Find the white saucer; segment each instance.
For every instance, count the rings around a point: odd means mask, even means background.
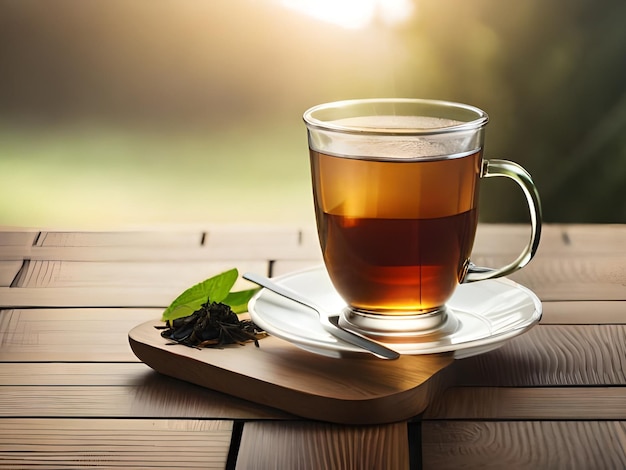
[[[410,355],[454,352],[455,358],[467,357],[498,348],[507,340],[527,331],[540,320],[542,312],[541,302],[532,291],[506,278],[461,284],[447,304],[450,314],[458,321],[458,326],[452,331],[420,337],[418,342],[384,343],[402,354]],[[251,319],[268,333],[293,343],[303,349],[326,356],[339,357],[347,353],[366,353],[359,348],[339,340],[323,329],[315,312],[263,288],[251,300],[248,306]],[[275,278],[276,282],[292,289],[311,299],[330,313],[339,314],[347,306],[334,289],[325,269],[322,265],[312,269],[292,273]]]

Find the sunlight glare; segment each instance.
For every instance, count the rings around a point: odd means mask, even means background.
[[[372,23],[377,19],[383,23],[390,26],[401,23],[409,18],[413,12],[414,7],[411,0],[281,0],[284,6],[299,11],[312,17],[350,29],[362,28]]]

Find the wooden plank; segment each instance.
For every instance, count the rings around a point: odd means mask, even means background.
[[[564,301],[560,302],[543,302],[543,315],[540,324],[626,324],[626,302],[622,301],[577,301],[569,302]]]
[[[282,469],[311,468],[323,470],[342,469],[409,469],[409,460],[407,428],[405,422],[381,426],[365,426],[353,427],[311,422],[247,422],[244,426],[236,468],[248,470],[261,469]]]
[[[435,399],[423,415],[424,419],[471,420],[626,420],[626,387],[588,387],[581,386],[577,387],[541,387],[537,388],[527,387],[454,387],[447,390],[439,397]]]
[[[616,385],[626,384],[626,376],[620,359],[626,356],[626,325],[540,325],[525,334],[508,342],[498,349],[481,355],[457,361],[459,383],[464,385],[501,386],[574,385],[589,384]],[[29,309],[25,310],[7,310],[0,312],[0,361],[136,361],[135,357],[128,345],[126,336],[132,328],[144,322],[158,319],[162,310],[158,309]]]
[[[288,274],[318,266],[323,265],[323,261],[321,257],[318,259],[294,260],[287,260],[279,259],[273,262],[271,268],[271,276],[274,277]]]
[[[167,246],[167,250],[158,250],[158,239],[173,235],[146,232],[144,244],[139,234],[127,235],[136,240],[106,242],[107,234],[76,234],[71,236],[77,239],[76,247],[20,244],[9,246],[0,245],[0,259],[19,260],[26,258],[38,260],[129,260],[148,261],[156,259],[167,260],[274,259],[320,259],[320,250],[315,231],[311,229],[302,230],[286,227],[276,227],[253,229],[248,227],[234,228],[226,227],[206,231],[203,247],[190,244],[161,245]],[[580,255],[584,254],[608,255],[616,253],[624,254],[625,239],[623,226],[594,226],[581,228],[545,225],[538,255]],[[480,224],[474,250],[474,258],[496,256],[513,259],[525,246],[528,236],[528,226],[522,225]],[[88,240],[102,236],[104,240]],[[198,234],[186,235],[195,238]],[[53,244],[62,244],[57,241]],[[579,238],[578,231],[582,233]]]
[[[32,230],[22,230],[18,231],[13,229],[3,230],[0,226],[0,246],[5,247],[12,247],[16,248],[21,247],[29,247],[33,245],[39,233],[38,231]]]
[[[422,460],[424,469],[453,470],[464,468],[498,469],[507,468],[535,470],[561,468],[576,470],[626,468],[626,421],[594,421],[513,421],[495,422],[471,421],[467,422],[445,421],[425,421],[422,425]]]
[[[46,362],[42,363],[0,363],[0,416],[9,417],[56,416],[69,417],[124,417],[228,419],[292,419],[291,415],[273,408],[263,406],[159,374],[143,363],[94,363],[90,362],[76,363]]]
[[[583,257],[576,255],[570,256],[538,255],[529,265],[509,276],[513,280],[531,289],[544,301],[591,301],[626,300],[626,254],[615,253],[611,254],[592,254]],[[487,256],[480,256],[474,259],[475,263],[482,266],[496,267],[501,266],[510,260],[503,257]]]
[[[0,287],[9,287],[12,283],[16,277],[20,270],[23,264],[23,261],[0,261]]]
[[[150,380],[148,376],[153,374],[153,370],[145,364],[139,362],[129,363],[87,362],[0,362],[0,385],[5,386],[28,386],[65,385],[70,386],[74,385],[95,386],[99,385],[106,386],[130,386],[137,385],[144,381]]]
[[[117,361],[138,361],[128,345],[127,334],[136,325],[152,319],[158,319],[163,310],[157,309],[29,309],[25,310],[0,310],[0,361],[73,361],[77,362],[90,361],[108,362]]]
[[[210,259],[200,247],[186,248],[169,248],[160,250],[152,246],[128,246],[64,247],[48,246],[40,247],[36,246],[14,247],[0,246],[0,259],[5,260],[55,260],[78,261],[152,261],[156,260],[167,261],[194,261]]]
[[[561,232],[564,243],[566,247],[563,251],[575,251],[579,253],[613,253],[618,252],[622,254],[626,252],[626,224],[568,224],[564,225],[550,225],[548,230]]]
[[[84,385],[4,386],[0,387],[0,417],[24,417],[127,418],[228,419],[294,419],[293,415],[279,410],[161,375],[151,371],[135,384],[115,386],[109,385]]]
[[[530,224],[488,224],[480,223],[478,226],[473,249],[473,257],[480,255],[494,256],[495,255],[503,255],[508,256],[513,259],[524,250],[529,241],[530,235]],[[539,250],[560,250],[563,246],[563,241],[561,235],[561,230],[555,229],[550,225],[546,225],[542,231]]]
[[[296,227],[265,225],[244,226],[231,226],[218,227],[207,232],[204,243],[204,246],[211,251],[219,251],[223,250],[230,251],[235,250],[240,247],[251,246],[257,250],[269,247],[285,246],[294,247],[300,246],[301,234],[301,230]]]
[[[157,287],[162,287],[175,294],[210,277],[235,267],[241,272],[250,271],[267,274],[268,263],[264,261],[238,261],[236,265],[231,261],[198,261],[181,263],[177,261],[132,262],[123,261],[117,262],[96,262],[54,261],[32,261],[28,263],[15,287]],[[245,289],[253,287],[251,283],[239,278],[234,289]]]
[[[90,231],[75,232],[63,231],[43,231],[37,240],[36,246],[41,247],[91,247],[140,246],[163,247],[182,247],[187,246],[192,247],[201,245],[204,235],[201,230],[185,231],[152,231],[116,231],[106,232],[98,231],[94,232]]]
[[[300,245],[307,249],[309,251],[317,256],[321,256],[321,250],[320,243],[317,231],[315,227],[304,227],[300,232]]]
[[[302,246],[292,244],[284,245],[260,245],[252,241],[247,244],[218,247],[213,245],[190,248],[167,247],[163,249],[151,246],[75,247],[10,247],[0,246],[0,260],[21,260],[25,259],[38,260],[95,261],[223,261],[269,260],[283,258],[292,259],[310,259],[318,256],[318,251]]]
[[[44,232],[36,246],[24,244],[7,246],[0,244],[0,260],[20,260],[25,259],[40,260],[93,261],[182,261],[267,260],[280,258],[303,259],[319,256],[319,244],[299,229],[292,227],[259,226],[261,227],[217,227],[204,232],[179,233],[175,232],[75,232]]]
[[[259,252],[260,247],[300,246],[304,250],[317,254],[319,247],[316,231],[309,227],[302,229],[291,227],[257,226],[252,227],[220,226],[203,230],[178,232],[169,230],[159,230],[135,232],[43,232],[34,250],[59,247],[123,248],[132,246],[139,249],[160,246],[166,246],[174,250],[195,247],[198,242],[204,243],[211,251],[222,249],[230,251],[251,246],[253,250]],[[544,224],[539,253],[550,252],[564,254],[576,252],[590,254],[613,253],[617,250],[623,252],[626,239],[626,225],[564,225]],[[479,224],[474,250],[476,254],[489,255],[516,254],[526,245],[530,228],[524,224]],[[12,246],[16,249],[31,246],[38,232],[4,232],[0,230],[0,247]]]
[[[131,419],[127,420],[103,419],[21,419],[5,418],[0,420],[0,468],[45,468],[50,469],[73,468],[140,468],[223,469],[226,464],[232,432],[232,421]]]
[[[46,233],[42,235],[40,243],[33,247],[12,248],[0,246],[0,259],[28,258],[33,260],[116,261],[150,261],[159,260],[168,261],[247,260],[251,259],[264,260],[274,259],[278,257],[296,258],[311,257],[310,251],[315,252],[316,247],[302,242],[301,230],[295,228],[266,226],[268,227],[218,227],[202,233],[192,234],[174,234],[166,232],[128,233]],[[166,243],[168,239],[173,239],[174,243]]]
[[[79,260],[100,259],[108,260],[131,259],[142,254],[146,260],[150,260],[150,251],[153,255],[158,248],[166,247],[170,251],[185,253],[186,257],[178,257],[186,259],[193,259],[194,254],[200,252],[203,233],[199,230],[184,232],[162,231],[123,232],[45,232],[39,233],[17,232],[12,234],[5,232],[0,232],[0,259],[14,260],[29,259],[75,259]]]
[[[527,387],[527,386],[584,385],[626,385],[626,371],[622,365],[626,355],[626,325],[544,325],[540,324],[524,334],[511,340],[498,349],[484,354],[456,361],[455,370],[458,385]]]
[[[166,262],[152,263],[120,263],[41,261],[32,261],[19,277],[16,283],[22,287],[0,287],[0,307],[11,308],[36,307],[166,307],[185,289],[218,273],[237,267],[242,275],[246,270],[267,275],[270,263],[262,261],[171,263]],[[258,287],[240,277],[234,285],[233,290],[242,290]]]
[[[565,225],[557,224],[544,224],[539,247],[538,255],[543,255],[551,253],[558,256],[576,253],[582,255],[626,253],[626,224],[569,224]],[[474,248],[474,253],[484,255],[519,254],[529,240],[530,228],[528,224],[487,224],[481,223],[478,227]]]
[[[17,288],[0,287],[0,308],[47,307],[165,307],[190,284],[159,286],[155,284],[137,287],[128,286],[110,287],[60,287],[52,289],[47,287]],[[593,292],[593,287],[583,283],[577,284],[545,285],[529,286],[530,283],[520,283],[532,290],[545,302],[575,301],[590,302],[622,302],[626,300],[626,288],[618,284],[596,285],[597,290]],[[273,274],[278,275],[291,272],[291,268],[298,269],[317,265],[308,261],[300,265],[289,264],[290,269],[286,273],[281,264],[277,265],[277,269],[272,269]],[[239,280],[241,288],[249,288],[253,285]],[[261,269],[259,264],[258,272],[265,273]]]
[[[526,267],[510,276],[510,278],[530,288],[544,301],[561,301],[626,300],[626,225],[605,226],[601,225],[545,225],[542,240],[535,258]],[[529,228],[518,225],[480,224],[472,259],[477,265],[493,267],[498,267],[512,261],[525,245]]]
[[[157,286],[148,286],[146,287],[69,287],[49,288],[45,287],[37,288],[12,288],[0,287],[0,308],[41,308],[52,307],[75,308],[90,308],[94,307],[111,308],[119,307],[140,308],[163,308],[170,304],[182,290],[177,287],[170,288]]]

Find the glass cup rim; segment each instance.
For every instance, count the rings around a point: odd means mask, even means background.
[[[368,98],[366,99],[355,99],[330,102],[317,105],[310,108],[304,112],[303,119],[307,128],[330,131],[341,133],[363,135],[390,135],[423,136],[470,131],[485,127],[489,120],[487,113],[475,106],[456,102],[443,100],[408,98]],[[355,125],[338,124],[332,120],[326,120],[316,117],[316,115],[330,110],[348,109],[352,107],[372,105],[407,105],[436,107],[442,110],[454,110],[458,112],[473,113],[475,118],[455,125],[425,128],[367,127]],[[362,112],[361,116],[366,115]]]

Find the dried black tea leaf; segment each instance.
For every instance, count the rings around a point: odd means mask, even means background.
[[[253,341],[258,348],[258,340],[267,335],[250,320],[240,320],[236,313],[225,303],[207,301],[197,310],[193,314],[167,321],[160,335],[173,341],[173,344],[181,344],[195,348],[212,347],[221,347],[228,344],[242,344]]]

